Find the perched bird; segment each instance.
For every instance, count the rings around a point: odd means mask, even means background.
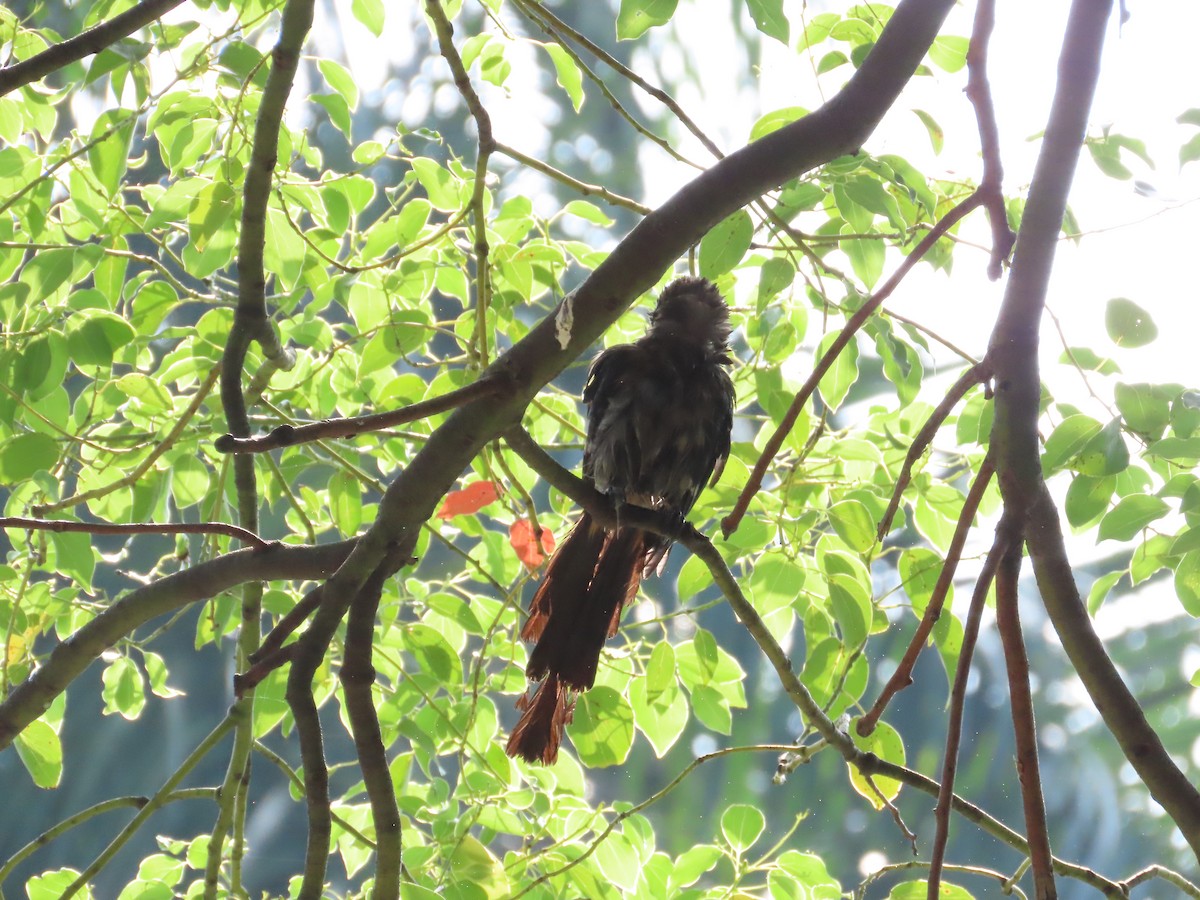
[[[636,342],[603,350],[592,364],[582,397],[589,410],[582,473],[601,492],[620,504],[657,510],[680,525],[716,468],[718,476],[729,453],[734,390],[727,368],[730,327],[726,303],[714,285],[702,278],[682,277],[666,285],[652,314],[647,334]],[[533,599],[521,638],[535,642],[526,670],[529,679],[541,682],[532,698],[524,695],[517,703],[523,714],[508,740],[507,753],[534,762],[553,763],[574,705],[574,693],[592,688],[603,644],[616,633],[624,606],[633,599],[643,576],[662,568],[671,540],[629,525],[607,531],[585,511],[564,542],[559,546]]]

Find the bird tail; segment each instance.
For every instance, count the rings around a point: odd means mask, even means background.
[[[595,523],[586,512],[550,561],[544,580],[532,600],[530,616],[521,633],[523,639],[536,641],[525,672],[531,680],[544,680],[531,700],[523,697],[517,706],[523,713],[508,742],[507,753],[534,762],[554,762],[565,724],[569,722],[574,703],[567,692],[588,690],[594,684],[599,659],[605,640],[616,633],[624,607],[636,595],[649,553],[658,547],[656,537],[637,528],[619,528],[611,533]]]

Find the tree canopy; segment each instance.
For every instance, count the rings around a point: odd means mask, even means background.
[[[1004,179],[1004,124],[992,102],[989,62],[1018,49],[991,45],[995,0],[947,23],[952,0],[794,5],[775,0],[577,4],[516,0],[326,3],[310,0],[108,1],[82,7],[40,1],[0,8],[0,486],[6,558],[0,565],[0,767],[11,799],[0,832],[0,889],[45,897],[738,898],[1129,896],[1143,884],[1195,897],[1200,828],[1191,626],[1200,598],[1200,395],[1187,362],[1157,382],[1126,380],[1124,360],[1172,343],[1148,298],[1105,298],[1103,346],[1072,342],[1071,323],[1045,317],[1056,249],[1089,236],[1067,201],[1082,158],[1122,192],[1152,157],[1145,141],[1091,122],[1090,110],[1115,12],[1112,0],[1075,0],[1063,29],[1056,84],[1027,185]],[[576,474],[585,430],[579,395],[590,356],[644,332],[639,303],[685,272],[712,280],[731,304],[735,420],[730,458],[682,528],[613,504]],[[503,752],[526,683],[522,609],[581,507],[606,527],[630,521],[678,540],[662,578],[648,580],[601,660],[595,688],[578,694],[558,763],[542,767]],[[1002,284],[995,303],[964,300],[955,315],[977,320],[978,343],[955,342],[937,318],[895,309],[906,293],[968,271]],[[1165,622],[1101,639],[1095,615],[1152,589]],[[723,107],[697,94],[723,82],[725,103],[761,103],[746,134],[716,133]],[[776,62],[797,74],[787,102],[773,106],[744,86]],[[1200,159],[1200,109],[1185,109],[1178,166]],[[938,161],[945,142],[971,143],[974,172]]]

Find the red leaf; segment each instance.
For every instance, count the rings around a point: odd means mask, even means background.
[[[458,515],[472,514],[498,498],[498,487],[496,483],[491,481],[481,481],[470,484],[459,490],[449,492],[446,496],[443,505],[437,514],[439,518],[448,519]]]
[[[516,552],[519,559],[530,572],[534,571],[544,562],[545,556],[553,551],[555,544],[553,533],[547,528],[541,528],[540,542],[534,538],[532,525],[526,520],[520,519],[513,522],[510,528],[510,543]]]

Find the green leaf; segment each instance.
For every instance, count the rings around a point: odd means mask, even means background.
[[[718,847],[706,844],[702,844],[691,847],[683,852],[675,861],[670,883],[677,887],[686,887],[692,885],[703,875],[712,869],[724,855]]]
[[[924,880],[915,880],[896,885],[888,895],[887,900],[927,900],[928,894],[928,883]],[[942,878],[936,895],[939,900],[974,900],[973,895],[963,887],[948,882]]]
[[[850,260],[853,269],[856,275],[868,289],[874,287],[882,274],[886,255],[886,250],[882,236],[872,237],[850,238],[842,241],[840,247]],[[843,228],[843,234],[859,233],[848,225]]]
[[[55,549],[55,566],[60,573],[72,577],[84,590],[91,591],[95,567],[95,555],[93,551],[91,538],[88,534],[80,532],[55,532],[50,536]]]
[[[612,225],[614,221],[597,206],[587,201],[578,199],[568,202],[562,211],[576,216],[598,226],[605,227]]]
[[[906,757],[902,738],[895,728],[880,720],[870,735],[863,737],[853,727],[850,731],[853,742],[862,750],[874,754],[884,761],[902,766],[906,763]],[[872,777],[875,789],[855,766],[847,764],[851,782],[855,790],[878,810],[884,809],[887,802],[894,801],[901,791],[901,782],[878,775]]]
[[[772,258],[764,262],[760,270],[756,301],[757,310],[760,315],[774,297],[792,284],[795,278],[795,269],[791,261],[783,258]]]
[[[385,6],[382,0],[352,0],[351,5],[352,14],[359,21],[377,38],[382,35],[385,16]]]
[[[117,193],[126,170],[130,146],[136,114],[132,110],[116,109],[103,112],[94,122],[90,141],[99,141],[88,148],[88,160],[94,176],[110,198]]]
[[[595,855],[598,870],[614,885],[626,892],[632,893],[636,890],[641,872],[641,863],[638,853],[628,838],[619,832],[608,835],[597,847]]]
[[[1065,497],[1065,511],[1068,521],[1072,527],[1081,528],[1093,522],[1106,511],[1116,485],[1116,478],[1111,476],[1099,477],[1079,475],[1072,480]]]
[[[790,26],[783,9],[783,0],[746,0],[746,4],[758,30],[762,33],[774,38],[785,44],[789,43],[790,35]]]
[[[1162,436],[1170,421],[1170,406],[1168,397],[1154,386],[1149,384],[1134,384],[1116,383],[1115,388],[1115,402],[1127,427],[1152,441]]]
[[[953,35],[944,35],[935,38],[929,50],[929,57],[934,63],[945,71],[951,73],[959,71],[966,63],[969,41],[966,37]]]
[[[634,729],[634,714],[629,702],[616,690],[603,684],[579,695],[572,724],[568,726],[568,732],[581,761],[590,768],[599,768],[621,764],[626,760],[632,746]]]
[[[802,567],[781,553],[768,552],[759,557],[751,572],[747,588],[748,598],[760,615],[767,616],[776,611],[790,606],[795,602],[804,583],[805,573]]]
[[[1186,611],[1193,617],[1200,617],[1200,550],[1194,550],[1184,555],[1176,568],[1174,578],[1175,589],[1181,603]]]
[[[755,844],[765,828],[765,818],[760,810],[747,804],[735,804],[728,807],[721,816],[720,824],[721,832],[735,853],[741,855]]]
[[[1114,419],[1102,428],[1082,449],[1072,462],[1071,467],[1081,474],[1096,477],[1115,475],[1125,470],[1129,464],[1130,456],[1122,434],[1120,420]]]
[[[1046,440],[1042,458],[1043,473],[1047,476],[1060,469],[1070,467],[1091,441],[1101,433],[1103,427],[1098,421],[1084,414],[1076,414],[1064,419],[1054,430]]]
[[[19,758],[37,786],[46,789],[57,788],[61,780],[63,769],[63,758],[61,742],[59,736],[49,724],[40,719],[32,722],[17,735],[14,741]]]
[[[91,366],[111,366],[115,352],[135,338],[134,329],[121,317],[99,310],[88,310],[76,313],[68,320],[67,345],[71,359],[78,367]]]
[[[739,210],[715,226],[701,239],[699,251],[699,268],[701,276],[713,281],[739,264],[750,247],[753,235],[753,223],[748,213],[744,210]]]
[[[144,681],[141,671],[133,660],[121,655],[104,670],[102,696],[105,703],[104,711],[106,715],[116,713],[128,720],[137,719],[145,705]]]
[[[421,671],[432,676],[448,689],[462,684],[462,662],[458,655],[439,631],[425,624],[417,623],[407,627],[405,635],[405,647],[413,654]]]
[[[674,678],[673,658],[668,681],[652,693],[651,677],[633,679],[629,687],[629,699],[637,727],[649,740],[657,757],[662,758],[678,740],[687,725],[689,716],[688,703]],[[670,646],[664,641],[656,649]]]
[[[830,521],[836,533],[856,552],[865,553],[874,547],[876,539],[876,524],[869,510],[858,500],[845,500],[832,505],[829,510]]]
[[[828,587],[830,605],[847,647],[856,647],[864,642],[868,634],[872,618],[870,597],[855,578],[846,574],[838,573],[829,578]]]
[[[1158,334],[1156,326],[1148,313],[1134,302],[1124,298],[1113,298],[1106,305],[1105,323],[1108,334],[1116,345],[1131,348],[1141,347],[1154,341]]]
[[[458,211],[460,203],[459,183],[451,172],[432,159],[417,157],[411,161],[412,168],[419,182],[425,190],[429,201],[434,208],[444,211]]]
[[[841,405],[858,377],[858,345],[852,337],[819,381],[818,389],[823,401],[832,411],[836,411]],[[817,348],[817,359],[822,358],[837,338],[838,332],[830,332],[823,337]]]
[[[1179,156],[1179,165],[1181,169],[1185,164],[1200,159],[1200,133],[1192,137],[1180,147]]]
[[[1152,522],[1167,514],[1170,508],[1166,502],[1157,497],[1143,494],[1135,494],[1123,498],[1100,522],[1098,541],[1109,540],[1128,541]]]
[[[799,119],[808,114],[808,109],[794,106],[773,110],[761,116],[750,129],[749,139],[752,142],[759,139]]]
[[[679,0],[621,0],[616,25],[616,32],[619,40],[630,40],[640,38],[649,28],[662,25],[670,20],[676,9]]]
[[[559,43],[541,43],[542,47],[547,51],[555,67],[558,84],[564,89],[570,99],[575,112],[579,112],[584,100],[582,80],[582,72],[577,63]]]
[[[657,643],[647,664],[645,679],[648,699],[652,700],[665,691],[676,684],[676,662],[674,649],[668,641],[662,640]]]
[[[1101,606],[1114,585],[1126,574],[1122,571],[1114,571],[1103,575],[1096,579],[1089,590],[1087,601],[1087,607],[1090,615],[1094,616]]]
[[[359,96],[358,86],[351,72],[339,63],[330,59],[319,59],[317,65],[327,84],[341,96],[350,110],[357,107]]]
[[[926,129],[935,155],[941,154],[944,144],[944,131],[940,125],[930,114],[923,110],[917,109],[911,110],[920,120]]]
[[[58,442],[53,438],[43,433],[24,433],[0,443],[0,482],[9,485],[26,480],[40,470],[49,470],[57,462],[59,454]]]

